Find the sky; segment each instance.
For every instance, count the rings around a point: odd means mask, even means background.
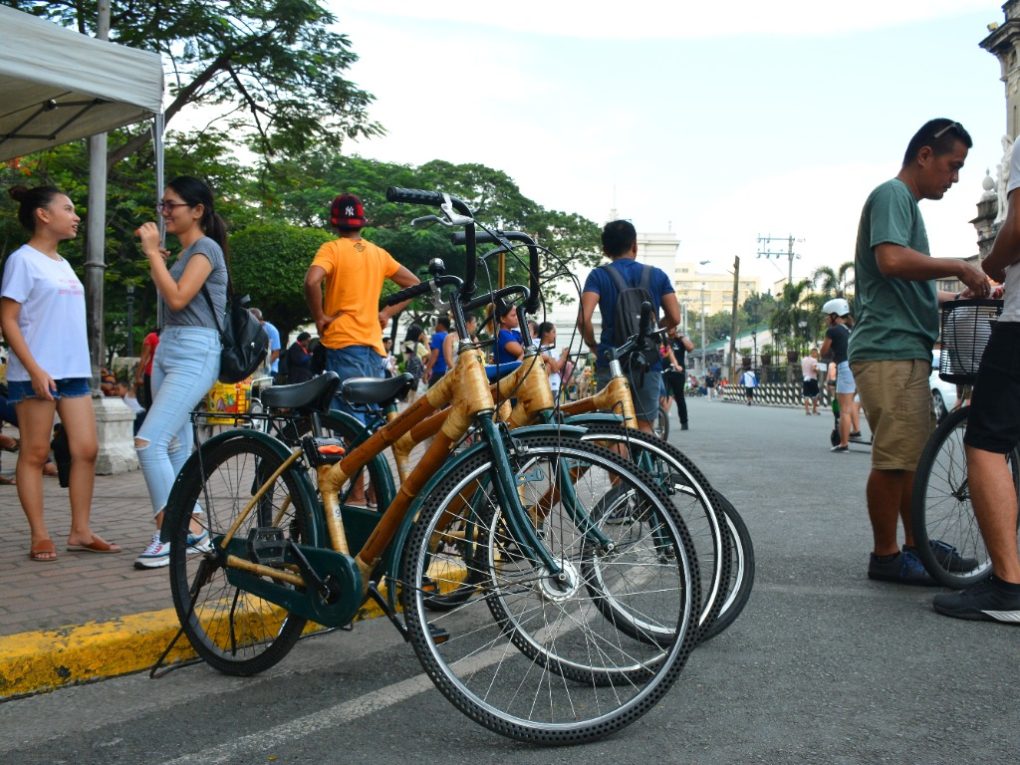
[[[795,236],[794,280],[852,259],[860,208],[873,187],[897,174],[909,137],[930,117],[949,117],[964,124],[976,142],[957,184],[942,200],[921,202],[933,255],[963,257],[977,253],[973,219],[987,169],[995,176],[1006,128],[1005,97],[998,60],[978,46],[991,22],[1004,22],[1000,2],[985,0],[859,0],[852,4],[796,0],[731,0],[725,4],[636,0],[610,3],[603,0],[454,4],[377,0],[372,3],[326,0],[359,57],[349,77],[376,97],[369,114],[387,129],[387,136],[346,143],[346,151],[373,159],[418,165],[436,158],[456,163],[478,162],[508,173],[524,194],[546,208],[579,213],[601,225],[614,216],[632,220],[640,232],[674,231],[680,240],[679,260],[710,262],[706,269],[722,273],[739,254],[742,274],[759,275],[763,291],[788,273],[788,259],[758,257],[759,249],[787,250],[786,236]],[[758,243],[763,235],[783,238],[767,247]]]

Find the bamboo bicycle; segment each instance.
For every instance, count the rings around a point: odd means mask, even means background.
[[[694,644],[700,589],[697,565],[684,524],[663,492],[635,468],[607,450],[563,435],[560,427],[543,426],[509,434],[492,420],[494,405],[478,349],[467,341],[463,318],[474,284],[474,251],[469,247],[466,279],[442,276],[393,296],[392,303],[452,286],[456,292],[451,303],[462,347],[454,370],[417,402],[349,452],[326,433],[319,412],[332,393],[330,376],[263,394],[263,404],[309,412],[313,433],[294,449],[269,434],[246,428],[219,434],[202,445],[180,472],[168,505],[164,536],[171,544],[171,589],[183,630],[198,653],[220,671],[244,675],[261,671],[284,658],[309,620],[328,626],[347,626],[368,597],[378,602],[410,641],[429,676],[448,699],[472,719],[506,736],[548,744],[594,740],[625,726],[652,707],[674,682]],[[448,403],[451,411],[429,449],[392,497],[378,496],[382,514],[340,502],[351,477],[378,458],[381,451]],[[429,626],[426,601],[453,572],[478,578],[477,596],[441,615],[442,624]],[[654,521],[654,531],[624,547],[605,531],[615,504],[625,500]],[[463,202],[430,192],[390,189],[390,200],[440,206],[446,216],[472,233],[474,225]],[[400,379],[351,384],[345,395],[367,403],[388,400],[400,388]],[[650,628],[635,635],[633,623],[622,630],[600,605],[608,598],[643,616]],[[192,517],[211,533],[212,552],[188,557],[185,540]],[[479,529],[471,538],[477,554],[466,560],[448,529],[470,524]],[[453,456],[450,450],[472,426],[477,443]],[[606,574],[596,582],[586,575],[596,565]],[[402,622],[393,608],[397,598],[404,609]],[[314,468],[319,493],[308,478]],[[647,547],[657,552],[649,563]]]

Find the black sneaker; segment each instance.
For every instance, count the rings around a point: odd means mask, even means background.
[[[852,439],[862,439],[862,433],[859,431],[854,431],[849,434],[849,438]]]
[[[961,573],[973,571],[978,565],[978,560],[974,558],[966,558],[960,555],[954,546],[939,540],[929,540],[929,546],[940,566],[947,572]],[[904,545],[904,549],[912,549],[909,547]]]
[[[834,453],[845,453],[849,451],[848,446],[842,446],[838,445],[833,447],[829,450]]]
[[[963,591],[936,595],[933,600],[933,608],[938,613],[960,619],[996,621],[1003,623],[1020,625],[1020,594],[1003,590],[999,580],[992,576],[987,579]]]
[[[871,553],[868,569],[868,578],[873,580],[893,582],[903,584],[919,586],[938,586],[927,572],[919,558],[910,549],[905,549],[888,560],[882,560],[877,556]]]

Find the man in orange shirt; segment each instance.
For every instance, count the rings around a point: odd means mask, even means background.
[[[407,302],[379,310],[378,305],[384,281],[388,278],[402,288],[416,285],[420,280],[383,249],[362,238],[360,233],[366,222],[362,203],[355,195],[341,194],[333,200],[330,211],[330,224],[338,230],[338,238],[321,246],[305,276],[306,300],[326,354],[326,369],[337,372],[341,380],[353,377],[384,377],[386,353],[382,343],[382,327],[406,306]],[[364,417],[336,398],[333,405],[364,421]]]

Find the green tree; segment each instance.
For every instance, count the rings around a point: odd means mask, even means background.
[[[779,352],[783,347],[802,352],[808,330],[812,322],[817,320],[817,314],[812,315],[810,304],[807,300],[811,284],[810,280],[804,279],[794,284],[785,283],[776,310],[769,321],[774,345]]]
[[[320,229],[297,227],[282,223],[264,223],[247,227],[230,237],[230,252],[232,283],[235,293],[251,295],[252,305],[261,309],[265,317],[279,329],[282,342],[286,342],[291,330],[311,320],[304,296],[304,276],[315,254],[321,245],[333,238],[329,233]]]
[[[849,298],[850,290],[854,284],[854,261],[848,261],[843,263],[835,270],[828,266],[819,267],[812,275],[811,282],[826,298],[833,297]]]
[[[175,2],[147,2],[135,1],[112,3],[110,40],[129,46],[159,52],[165,59],[172,100],[164,112],[167,125],[187,106],[198,105],[215,108],[235,135],[247,135],[261,154],[289,148],[300,149],[327,141],[336,145],[339,136],[368,136],[382,133],[382,127],[368,119],[367,109],[374,97],[343,77],[357,57],[347,36],[329,29],[337,20],[322,3],[311,0],[179,0]],[[45,18],[94,36],[98,17],[97,0],[60,0],[53,2],[14,0],[5,4]],[[134,128],[130,139],[110,148],[109,165],[134,153],[149,142],[147,129]]]

